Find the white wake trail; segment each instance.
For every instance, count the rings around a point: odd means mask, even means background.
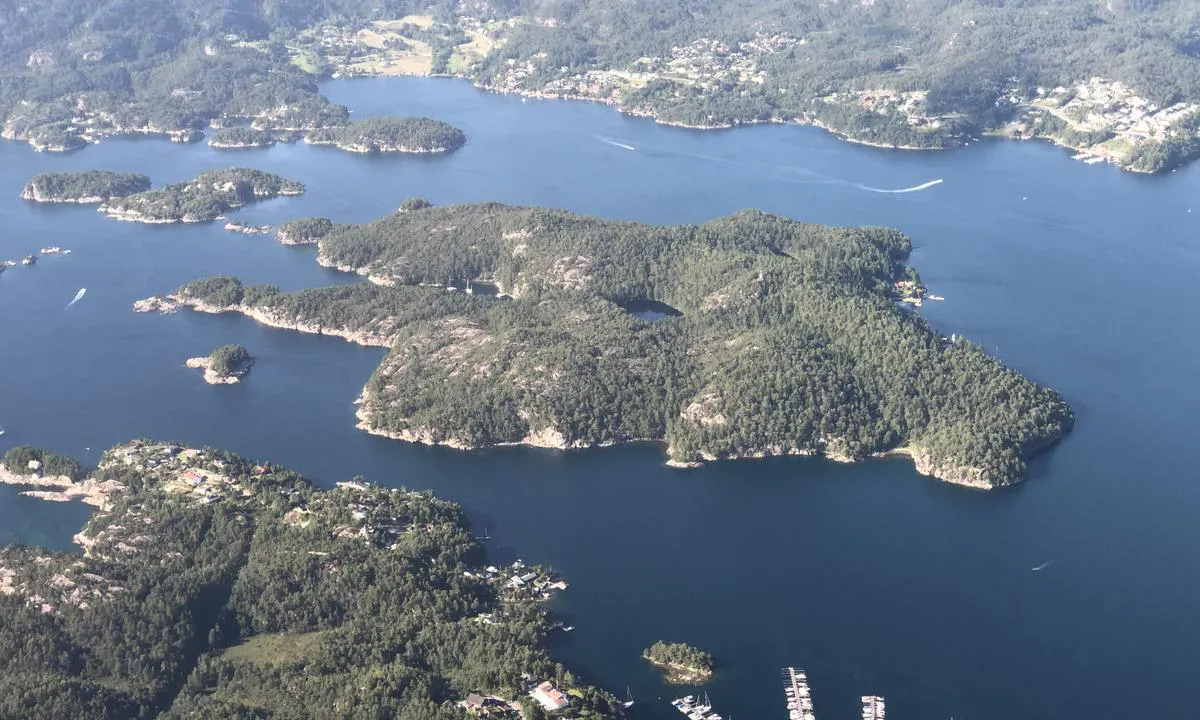
[[[882,189],[856,183],[853,186],[862,190],[872,192],[890,194],[896,194],[916,192],[921,191],[939,184],[943,182],[943,179],[936,179],[913,187],[898,189]]]
[[[609,138],[603,136],[595,135],[593,138],[602,142],[625,150],[632,151],[637,150],[634,146]]]

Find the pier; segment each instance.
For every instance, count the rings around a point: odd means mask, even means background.
[[[862,720],[885,720],[885,707],[884,698],[879,696],[862,696]]]
[[[789,712],[789,720],[815,720],[815,713],[813,707],[812,698],[805,671],[789,667],[784,670],[785,684],[784,688],[787,699],[787,708]]]

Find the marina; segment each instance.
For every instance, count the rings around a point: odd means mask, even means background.
[[[885,704],[883,696],[862,696],[862,720],[885,720]]]
[[[671,704],[681,713],[691,720],[723,720],[722,716],[714,711],[706,693],[703,701],[696,697],[690,695],[674,700]]]
[[[789,720],[815,720],[815,714],[806,674],[804,670],[789,667],[784,670],[785,682],[785,694],[787,698],[787,708],[789,712]]]

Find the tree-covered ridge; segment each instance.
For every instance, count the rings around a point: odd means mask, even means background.
[[[485,561],[459,507],[424,493],[379,488],[355,481],[322,491],[290,471],[213,450],[188,449],[168,443],[137,441],[108,450],[94,476],[110,484],[109,507],[93,516],[78,537],[83,556],[15,546],[0,550],[0,606],[0,718],[149,718],[153,717],[458,719],[466,716],[453,703],[477,692],[514,700],[524,696],[527,675],[572,691],[571,716],[585,718],[619,717],[620,709],[610,696],[584,685],[548,657],[540,645],[550,628],[543,612],[531,605],[501,605],[496,587],[472,569]]]
[[[306,141],[313,144],[331,144],[350,152],[415,153],[441,153],[459,149],[466,141],[466,137],[460,129],[441,121],[423,117],[386,117],[357,120],[343,126],[313,130],[306,134]]]
[[[0,462],[4,468],[15,475],[24,476],[34,475],[47,478],[64,477],[76,482],[81,481],[87,474],[82,465],[75,459],[28,445],[20,445],[12,448],[6,452]]]
[[[150,179],[143,174],[99,170],[76,172],[55,172],[39,174],[26,183],[21,194],[21,198],[41,202],[55,202],[98,203],[112,198],[125,196],[149,190],[151,185]]]
[[[67,150],[109,133],[156,133],[182,141],[198,138],[203,127],[243,122],[271,131],[303,131],[346,124],[348,112],[319,94],[316,75],[396,72],[393,64],[358,63],[363,54],[424,55],[408,72],[454,73],[496,90],[594,99],[669,122],[705,126],[794,119],[821,125],[862,142],[913,147],[953,147],[982,132],[1051,138],[1141,170],[1160,170],[1188,160],[1200,150],[1200,54],[1196,51],[1200,9],[1189,0],[986,2],[982,0],[800,4],[778,0],[751,3],[711,0],[552,2],[545,0],[463,3],[446,0],[316,0],[228,5],[202,0],[162,3],[149,0],[49,0],[0,8],[0,111],[3,137],[26,139],[41,149]]]
[[[273,174],[249,168],[230,168],[202,173],[193,180],[110,200],[100,207],[100,211],[119,219],[150,223],[201,222],[214,220],[226,212],[251,202],[283,195],[298,195],[304,193],[304,185]]]
[[[277,237],[282,244],[297,245],[303,245],[314,244],[326,235],[333,231],[336,225],[329,219],[322,217],[306,217],[284,223],[277,232]]]
[[[819,227],[751,210],[697,226],[662,227],[584,217],[560,211],[485,204],[422,209],[332,231],[319,242],[319,261],[370,276],[377,284],[286,293],[221,277],[184,286],[174,297],[247,313],[266,323],[323,332],[366,329],[392,349],[365,387],[358,417],[367,430],[409,440],[473,447],[505,442],[575,447],[639,439],[665,440],[671,461],[686,463],[722,458],[819,452],[852,459],[900,448],[911,451],[920,470],[963,484],[989,487],[1015,482],[1025,475],[1027,456],[1069,430],[1073,414],[1061,397],[1014,372],[966,341],[950,342],[934,334],[919,316],[896,307],[897,282],[916,275],[904,265],[911,243],[895,229]],[[642,301],[665,302],[683,315],[647,323],[622,309]],[[498,289],[501,298],[483,296],[488,287]]]

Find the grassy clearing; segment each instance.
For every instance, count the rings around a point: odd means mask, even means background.
[[[302,660],[310,656],[323,641],[327,631],[315,631],[304,633],[290,633],[257,635],[224,651],[223,656],[228,659],[235,659],[262,665],[278,665],[289,661]]]

